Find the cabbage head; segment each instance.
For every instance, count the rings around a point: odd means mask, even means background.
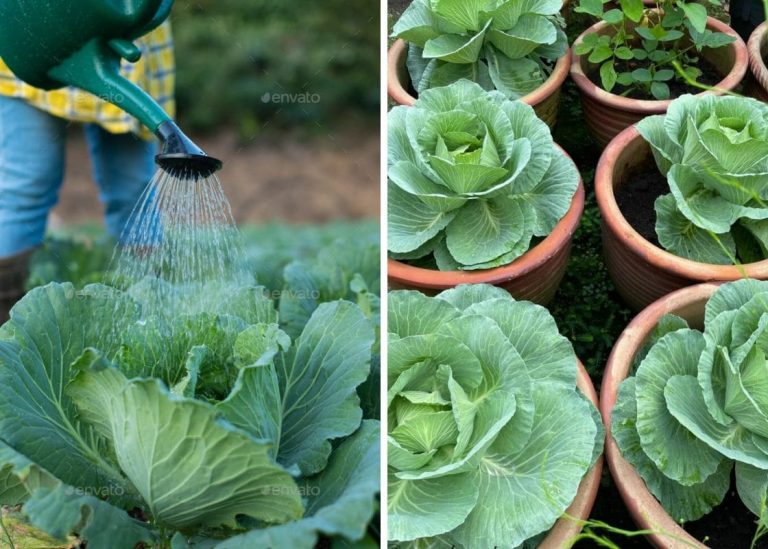
[[[695,520],[705,515],[721,502],[729,488],[734,464],[737,490],[746,507],[759,517],[766,512],[761,503],[765,498],[768,485],[768,295],[768,283],[746,279],[722,285],[707,303],[703,332],[689,327],[683,319],[669,316],[658,326],[634,376],[622,383],[612,418],[612,433],[623,455],[635,468],[671,516],[678,521]]]
[[[565,23],[559,15],[562,5],[561,0],[429,0],[414,0],[393,27],[393,36],[406,40],[409,45],[407,65],[413,87],[419,93],[430,88],[443,86],[461,79],[473,80],[488,90],[497,89],[510,99],[517,99],[540,87],[551,72],[554,62],[566,52],[568,44],[563,30]]]
[[[417,539],[420,546],[441,543],[460,548],[516,547],[547,532],[573,501],[580,482],[602,451],[603,432],[597,409],[576,390],[577,360],[569,341],[559,334],[554,320],[545,308],[528,302],[514,300],[503,290],[489,285],[462,285],[431,298],[410,290],[389,293],[388,439],[389,537],[396,546],[405,547]]]
[[[679,256],[704,263],[723,264],[760,261],[768,257],[768,126],[768,106],[753,99],[729,96],[725,97],[684,95],[672,102],[666,114],[646,118],[637,124],[637,129],[651,146],[658,168],[667,178],[671,193],[659,197],[656,202],[656,231],[660,244],[669,251]]]
[[[320,535],[346,538],[351,543],[362,540],[376,511],[380,440],[379,423],[365,401],[376,340],[377,313],[371,301],[366,314],[359,305],[344,300],[316,303],[295,338],[283,331],[270,293],[260,286],[233,287],[215,310],[166,316],[146,307],[146,285],[123,291],[96,283],[77,291],[71,283],[53,283],[31,290],[11,311],[11,319],[0,327],[0,508],[19,507],[23,521],[15,547],[43,546],[26,542],[30,526],[59,540],[77,535],[75,546],[91,549],[283,547],[313,549]],[[306,273],[321,278],[324,271],[313,270]],[[295,314],[289,325],[299,329]]]
[[[388,189],[389,250],[393,258],[411,260],[433,257],[439,270],[485,269],[508,264],[529,250],[533,238],[547,236],[568,210],[579,183],[579,174],[574,164],[554,143],[548,126],[538,118],[531,106],[506,99],[499,92],[486,92],[477,84],[463,80],[452,85],[425,91],[413,107],[397,106],[389,112]]]

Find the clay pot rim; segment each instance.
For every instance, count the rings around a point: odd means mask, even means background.
[[[642,137],[634,125],[620,132],[607,146],[599,159],[595,175],[595,193],[603,222],[622,244],[630,249],[634,253],[658,269],[670,272],[679,277],[702,281],[718,280],[722,281],[737,280],[745,276],[753,278],[768,278],[768,259],[759,262],[743,264],[739,266],[702,263],[679,257],[653,244],[641,236],[624,217],[616,201],[613,188],[613,172],[619,157],[629,143]]]
[[[387,56],[387,90],[390,97],[400,105],[413,105],[417,99],[406,91],[398,75],[398,66],[400,58],[406,54],[406,42],[402,39],[397,39],[389,49]],[[523,96],[520,100],[533,107],[540,103],[561,87],[568,75],[571,62],[571,51],[569,47],[565,54],[557,60],[551,74],[543,84],[527,95]]]
[[[594,100],[609,107],[629,112],[644,114],[657,114],[665,112],[672,100],[642,100],[623,97],[606,91],[593,83],[585,73],[581,63],[583,56],[573,53],[570,70],[571,76],[580,91]],[[709,94],[721,95],[723,90],[732,90],[740,83],[746,74],[748,67],[748,61],[747,48],[743,41],[731,27],[712,17],[708,17],[707,28],[719,32],[727,34],[735,38],[735,42],[727,45],[734,51],[734,62],[730,71],[725,78],[715,85],[715,90],[705,91],[696,95]],[[601,21],[586,29],[575,41],[573,47],[582,42],[586,35],[605,28],[608,24]]]
[[[582,524],[578,520],[586,520],[591,512],[595,502],[600,484],[604,458],[602,453],[593,466],[585,475],[579,485],[575,498],[565,512],[569,516],[558,519],[540,545],[538,549],[560,549],[566,546],[566,542],[578,535],[582,528]],[[585,396],[599,409],[598,396],[591,379],[581,362],[577,358],[577,386],[581,393]]]
[[[749,63],[752,73],[759,84],[768,92],[768,69],[762,56],[762,48],[763,44],[768,38],[768,20],[758,26],[749,37],[747,44]]]
[[[635,355],[661,317],[668,313],[674,313],[684,307],[701,303],[703,320],[704,305],[721,283],[703,283],[678,290],[659,299],[644,309],[628,324],[615,344],[608,359],[600,392],[600,410],[606,433],[605,455],[611,474],[634,521],[642,528],[659,532],[648,536],[656,547],[673,549],[705,546],[688,534],[664,509],[658,500],[651,494],[642,478],[623,457],[611,433],[611,415],[617,399],[620,384],[627,377]]]
[[[439,289],[445,289],[468,283],[473,284],[483,283],[498,284],[520,277],[541,266],[566,245],[578,227],[583,212],[585,199],[585,188],[580,174],[578,186],[567,212],[556,225],[550,234],[535,246],[509,264],[494,268],[474,271],[441,271],[416,267],[388,257],[387,273],[389,281],[412,287]],[[565,150],[555,144],[566,156],[575,167],[575,163]]]

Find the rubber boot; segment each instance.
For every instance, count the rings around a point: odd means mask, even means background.
[[[29,273],[29,264],[30,258],[34,250],[30,250],[4,259],[0,259],[0,324],[8,320],[10,310],[13,306],[24,294],[24,286]]]

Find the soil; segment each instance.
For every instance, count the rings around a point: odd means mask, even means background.
[[[685,524],[684,529],[694,537],[711,547],[719,549],[741,549],[749,547],[756,530],[756,518],[742,503],[736,491],[734,478],[732,482],[732,487],[726,495],[724,501],[708,515],[696,521]],[[764,538],[755,545],[755,549],[768,549],[768,539]]]
[[[324,130],[310,136],[282,132],[276,135],[264,130],[264,136],[244,144],[231,134],[193,137],[203,149],[224,161],[224,167],[219,176],[238,223],[262,223],[272,221],[296,223],[320,223],[338,219],[378,218],[380,209],[380,143],[378,126],[367,129]],[[103,209],[99,202],[96,186],[92,183],[90,161],[81,129],[74,124],[68,137],[66,178],[51,220],[52,225],[82,223],[101,219]]]
[[[714,65],[702,57],[697,63],[697,67],[704,73],[697,79],[699,83],[709,86],[713,86],[717,84],[724,78]],[[684,82],[675,79],[666,82],[670,89],[670,98],[673,99],[685,94],[697,94],[702,92],[702,90],[688,85]],[[626,94],[626,97],[641,100],[655,100],[655,98],[646,94],[641,90],[636,89]],[[617,84],[610,93],[617,95],[624,95],[627,91],[627,87]],[[648,62],[632,62],[628,68],[630,70],[634,70],[640,68],[648,68]],[[598,71],[594,71],[589,77],[594,84],[602,88]]]
[[[708,515],[696,521],[686,523],[684,527],[687,532],[710,547],[717,549],[744,549],[749,547],[756,530],[756,517],[743,505],[736,492],[734,479],[731,490],[726,494],[723,502]],[[603,521],[612,526],[630,532],[638,531],[638,527],[632,521],[617,489],[605,472],[600,491],[590,516],[591,519]],[[594,528],[595,533],[609,538],[623,549],[644,549],[650,546],[643,536],[631,537],[614,534],[610,534],[598,528]],[[595,545],[592,541],[586,540],[573,546],[579,549],[586,549]],[[768,549],[768,540],[764,539],[755,545],[755,549]]]
[[[603,521],[612,527],[631,532],[639,530],[633,522],[619,493],[611,477],[606,464],[604,468],[599,492],[589,519]],[[607,537],[623,549],[648,549],[649,545],[644,536],[631,537],[609,534],[603,530],[595,528],[594,532],[601,536]],[[592,549],[596,546],[593,540],[583,540],[572,546],[577,549]]]
[[[654,208],[654,201],[661,195],[669,193],[669,187],[666,179],[658,170],[652,162],[647,169],[632,175],[630,180],[622,185],[615,194],[616,201],[623,215],[630,225],[644,238],[655,245],[659,245],[655,230],[656,214]]]

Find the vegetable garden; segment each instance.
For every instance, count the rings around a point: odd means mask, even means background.
[[[377,227],[369,222],[303,229],[278,226],[244,230],[248,263],[258,266],[254,284],[226,290],[216,306],[171,317],[143,308],[148,292],[140,283],[123,289],[107,286],[113,242],[66,236],[51,239],[34,255],[27,294],[15,307],[0,336],[0,409],[0,496],[2,504],[2,546],[91,547],[314,547],[320,538],[376,546],[379,479],[379,296],[379,239]],[[354,242],[341,238],[356,233]]]
[[[765,547],[767,466],[765,462],[767,415],[765,396],[768,304],[762,279],[768,278],[768,131],[764,83],[765,25],[756,30],[748,47],[728,25],[728,8],[716,3],[581,0],[564,7],[558,2],[435,2],[415,0],[390,11],[389,89],[389,369],[389,541],[397,547],[648,547]],[[594,431],[579,405],[562,395],[554,407],[571,422],[557,441],[557,421],[544,425],[551,404],[544,389],[575,375],[581,360],[598,392],[606,438],[600,489],[592,481],[603,460],[583,459]],[[506,379],[510,369],[532,386],[532,414]],[[458,381],[473,362],[466,349],[480,360],[481,382]],[[514,397],[495,407],[494,394],[503,387]]]

